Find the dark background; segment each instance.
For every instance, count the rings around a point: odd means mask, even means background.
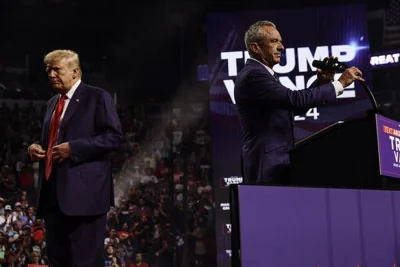
[[[400,46],[392,46],[385,44],[383,37],[385,26],[380,13],[389,7],[390,0],[348,1],[343,0],[315,1],[297,1],[293,0],[269,1],[224,1],[178,0],[150,1],[106,0],[0,0],[0,82],[7,83],[8,94],[5,98],[36,100],[47,100],[55,93],[49,86],[43,64],[44,55],[54,49],[73,49],[80,55],[83,71],[83,80],[89,84],[100,86],[117,96],[118,108],[139,105],[152,109],[151,103],[188,102],[195,100],[205,105],[205,111],[209,103],[209,85],[207,81],[198,81],[197,69],[199,65],[207,65],[207,39],[205,21],[207,12],[230,12],[247,10],[258,10],[350,4],[365,4],[369,13],[369,40],[371,53],[399,49]],[[391,67],[371,71],[373,78],[370,85],[380,105],[387,108],[391,117],[400,120],[398,87],[400,76],[400,67]],[[166,118],[164,124],[158,127],[157,123],[148,123],[144,120],[145,128],[157,131],[169,122]],[[132,124],[132,118],[138,117],[125,113],[127,124]],[[313,27],[297,29],[301,31],[313,31]],[[3,80],[3,72],[7,72],[7,77],[11,82]],[[170,222],[175,227],[180,222]],[[153,106],[161,111],[160,105]],[[296,27],[295,20],[292,27]],[[180,218],[181,225],[184,219]],[[212,239],[215,244],[215,235]],[[218,258],[213,254],[213,259]]]
[[[196,83],[197,64],[207,64],[205,14],[209,11],[230,11],[248,9],[265,9],[353,3],[365,3],[369,11],[387,8],[389,0],[379,1],[313,1],[212,1],[152,1],[70,0],[0,0],[0,65],[20,67],[29,66],[29,81],[35,83],[45,81],[42,61],[43,55],[52,49],[65,48],[76,50],[80,55],[83,62],[84,74],[98,83],[106,84],[110,91],[118,93],[118,100],[128,103],[141,100],[171,98],[177,90],[184,90],[184,85],[190,85],[192,90],[207,92],[207,82]],[[372,20],[369,22],[371,52],[382,50],[380,37],[382,26]],[[389,75],[387,69],[375,72],[382,76]],[[311,31],[311,28],[299,30]],[[25,56],[29,54],[29,61]]]

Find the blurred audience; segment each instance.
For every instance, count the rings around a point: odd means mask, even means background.
[[[210,145],[204,111],[197,103],[195,108],[189,104],[184,107],[176,107],[169,116],[152,112],[140,113],[140,108],[128,108],[119,110],[125,134],[125,145],[122,150],[112,155],[113,172],[116,206],[109,210],[104,243],[104,266],[145,267],[181,267],[184,260],[191,266],[209,266],[215,256],[215,239],[213,222],[214,208],[210,174]],[[0,266],[13,266],[24,267],[30,264],[47,265],[44,221],[35,218],[35,204],[38,173],[37,163],[31,164],[26,153],[27,145],[36,140],[40,134],[43,106],[35,104],[21,105],[17,101],[15,105],[0,104],[0,167]],[[184,173],[187,173],[187,189],[188,213],[184,213]],[[184,254],[185,245],[187,250],[186,258]],[[189,228],[186,239],[185,230]]]

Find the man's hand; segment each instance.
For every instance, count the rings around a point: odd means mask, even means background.
[[[68,141],[67,143],[63,143],[59,145],[53,147],[52,158],[53,162],[56,163],[60,163],[66,159],[67,159],[71,157],[71,151]]]
[[[323,85],[333,81],[334,77],[335,71],[333,71],[317,69],[317,77],[319,85]],[[323,60],[336,60],[337,58],[338,57],[334,57],[330,56],[332,57],[327,57]]]
[[[28,150],[30,157],[31,160],[35,162],[36,161],[38,161],[46,157],[46,153],[41,146],[42,145],[36,144],[31,144],[33,145],[29,146]]]
[[[362,77],[362,72],[357,68],[353,66],[345,70],[341,76],[338,80],[343,86],[343,88],[347,87],[348,86],[353,82],[356,80],[364,81],[364,79]]]

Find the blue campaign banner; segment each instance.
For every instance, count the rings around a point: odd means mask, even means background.
[[[209,13],[206,20],[208,40],[208,59],[210,91],[210,123],[212,138],[213,160],[213,173],[216,191],[215,197],[217,209],[216,213],[218,257],[219,266],[230,266],[230,248],[229,225],[229,200],[227,188],[230,184],[240,183],[242,180],[240,166],[240,161],[242,138],[237,117],[233,92],[236,75],[243,67],[248,57],[244,41],[245,32],[249,26],[259,20],[269,20],[275,23],[282,37],[285,51],[280,64],[275,66],[274,70],[280,78],[280,82],[292,90],[300,90],[308,87],[316,78],[316,69],[311,65],[314,59],[321,60],[328,56],[337,56],[340,61],[350,66],[357,66],[362,72],[367,84],[371,84],[366,8],[362,5],[347,5],[343,6],[320,7],[299,9],[274,9],[225,13]],[[340,97],[337,105],[314,108],[309,110],[305,116],[295,117],[296,124],[295,133],[296,139],[301,139],[339,120],[357,116],[372,107],[370,101],[361,84],[352,83]],[[341,75],[337,72],[336,79]]]

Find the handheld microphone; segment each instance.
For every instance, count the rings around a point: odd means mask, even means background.
[[[318,60],[315,60],[312,62],[312,66],[322,70],[335,71],[344,71],[349,68],[348,66],[343,63],[339,62],[337,58],[326,58],[322,61]],[[373,108],[372,112],[375,114],[375,113],[379,113],[378,106],[375,98],[372,92],[366,83],[362,81],[359,81],[362,85],[367,93],[370,99]]]
[[[318,60],[314,60],[312,63],[312,66],[322,70],[335,71],[343,71],[347,69],[349,67],[345,65],[346,64],[340,62],[336,59],[329,59],[327,58],[322,61]]]

